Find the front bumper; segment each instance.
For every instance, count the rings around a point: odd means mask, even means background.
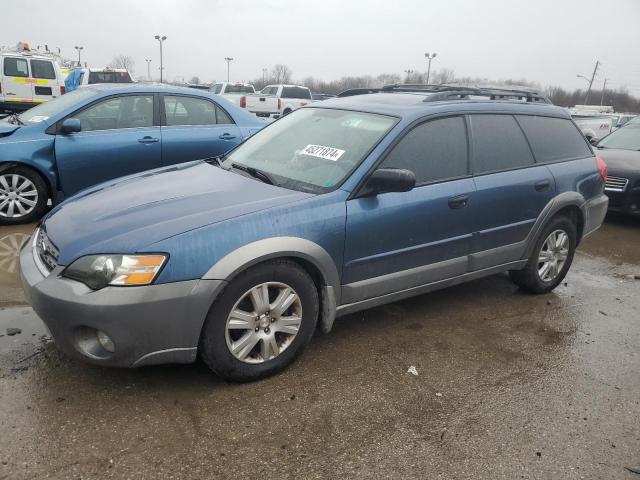
[[[606,195],[609,197],[609,211],[626,215],[640,216],[640,181],[634,185],[633,184],[629,186],[623,191],[617,191],[605,190]]]
[[[211,304],[225,282],[220,280],[197,280],[137,287],[108,287],[95,291],[83,284],[60,276],[63,267],[57,267],[46,277],[37,266],[33,255],[32,242],[27,242],[21,252],[20,261],[23,288],[30,304],[49,329],[59,348],[71,356],[96,364],[121,367],[135,367],[144,365],[164,363],[188,363],[195,360],[201,329]],[[97,346],[95,334],[98,330],[107,334],[115,346],[113,354]]]

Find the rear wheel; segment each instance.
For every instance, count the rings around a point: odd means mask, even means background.
[[[575,253],[576,243],[576,225],[568,218],[561,215],[552,219],[547,225],[540,236],[526,266],[521,270],[509,272],[512,280],[522,289],[531,293],[545,293],[554,289],[565,277],[571,265]]]
[[[42,178],[31,169],[19,166],[0,171],[0,224],[8,225],[32,222],[40,218],[46,209],[48,198],[48,189]]]
[[[235,381],[251,381],[271,375],[283,369],[294,360],[311,338],[317,322],[319,306],[318,293],[312,280],[304,270],[292,261],[279,260],[262,264],[244,272],[230,282],[212,307],[204,325],[199,348],[202,359],[216,373],[225,379]]]

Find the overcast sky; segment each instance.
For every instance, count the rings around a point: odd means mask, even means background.
[[[32,0],[20,2],[2,0],[1,9],[0,45],[13,45],[20,41],[59,47],[67,57],[75,57],[74,45],[84,45],[83,58],[91,66],[105,66],[117,54],[130,55],[135,61],[135,75],[146,75],[145,58],[152,58],[152,76],[158,75],[159,55],[155,33],[168,36],[164,46],[165,79],[188,79],[197,74],[202,81],[226,80],[226,55],[234,58],[231,67],[232,80],[247,80],[261,76],[262,69],[281,62],[292,68],[294,80],[312,76],[327,80],[347,75],[401,73],[406,69],[426,71],[425,52],[437,52],[432,69],[450,68],[459,76],[487,77],[492,79],[523,78],[542,84],[576,88],[585,84],[576,74],[590,76],[596,60],[603,62],[594,86],[599,89],[605,77],[612,87],[627,86],[632,93],[640,96],[640,0],[437,0],[314,0],[105,0]]]

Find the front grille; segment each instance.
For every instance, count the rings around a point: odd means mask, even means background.
[[[50,273],[58,264],[59,252],[58,250],[49,239],[45,231],[42,228],[38,231],[34,247],[36,254],[43,265]]]
[[[620,177],[616,177],[608,176],[606,180],[605,186],[605,190],[612,191],[621,192],[625,190],[629,181],[628,179]]]

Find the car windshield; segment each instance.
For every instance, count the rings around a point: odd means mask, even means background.
[[[95,90],[88,88],[81,88],[34,107],[19,115],[19,119],[24,123],[35,123],[44,121],[71,107],[82,100],[92,97],[96,94]]]
[[[238,164],[242,167],[249,167],[265,172],[276,185],[292,189],[320,193],[328,191],[338,185],[357,167],[367,154],[386,134],[396,124],[397,118],[381,115],[340,110],[313,108],[304,108],[287,115],[253,136],[231,153],[223,163],[223,168],[231,168],[233,164]]]
[[[598,148],[631,150],[640,151],[640,124],[628,122],[623,128],[618,129],[601,140],[598,144]]]

